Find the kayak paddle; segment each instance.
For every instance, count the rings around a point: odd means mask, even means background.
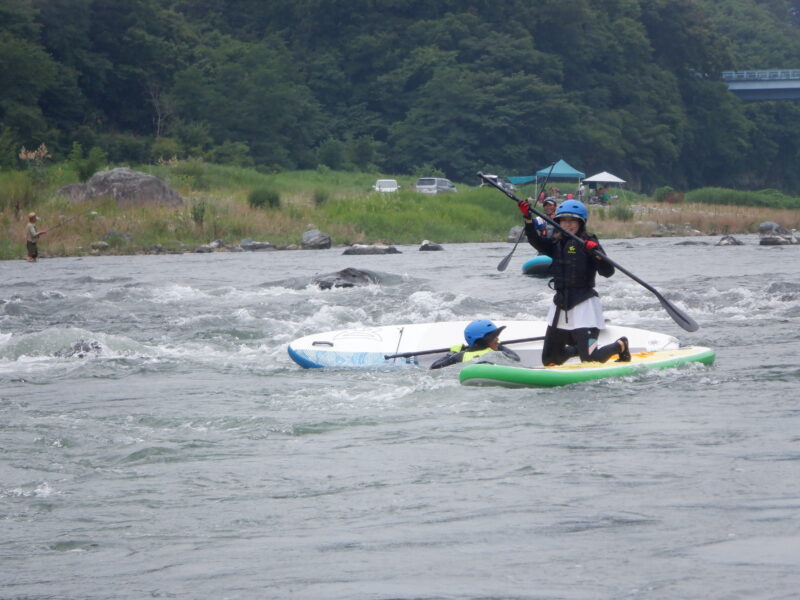
[[[450,352],[451,348],[443,348],[431,350],[419,351],[402,353],[390,355],[383,355],[386,360],[397,358],[405,358],[417,356],[441,353]],[[545,339],[543,335],[536,337],[532,337],[509,340],[500,342],[499,345],[504,345],[528,342],[533,341],[541,341]]]
[[[601,252],[594,251],[593,254],[610,264],[647,289],[656,296],[662,306],[674,321],[686,331],[693,332],[699,330],[699,325],[688,315],[678,308],[667,299],[655,288],[642,280]],[[555,221],[531,207],[531,212],[555,227],[563,234],[583,244],[584,240],[569,232],[562,227]],[[486,183],[498,189],[518,204],[522,201],[514,194],[498,185],[490,179],[485,177],[482,172],[477,175]]]

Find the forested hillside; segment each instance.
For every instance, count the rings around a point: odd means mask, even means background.
[[[438,172],[457,180],[473,182],[477,169],[524,176],[561,157],[586,172],[609,170],[629,180],[635,188],[722,186],[800,191],[800,101],[743,103],[728,92],[719,75],[723,69],[800,68],[800,2],[785,0],[171,0],[0,0],[0,168],[19,168],[19,148],[36,148],[43,142],[55,159],[98,148],[113,162],[148,162],[175,157],[248,165],[270,170],[330,166],[399,173]]]

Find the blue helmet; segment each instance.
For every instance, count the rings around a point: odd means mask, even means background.
[[[492,337],[496,337],[506,326],[497,327],[491,320],[474,320],[468,324],[464,331],[464,335],[466,342],[470,347],[480,340],[488,341]],[[495,334],[494,336],[489,334]]]
[[[585,224],[588,220],[588,212],[585,206],[582,202],[572,199],[574,200],[567,200],[561,204],[556,211],[554,218],[557,222],[562,217],[572,217],[580,220]]]

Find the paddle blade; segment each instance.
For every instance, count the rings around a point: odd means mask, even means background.
[[[500,263],[497,266],[497,270],[501,272],[505,271],[507,268],[509,264],[512,257],[513,251],[512,252],[502,259]]]
[[[693,332],[699,330],[699,325],[688,315],[679,309],[663,297],[659,295],[659,299],[663,308],[667,311],[670,316],[680,327],[689,332]]]
[[[675,306],[660,293],[656,288],[645,282],[629,271],[602,253],[595,254],[612,265],[617,269],[653,293],[657,298],[662,306],[677,324],[686,331],[693,332],[699,330],[699,325],[689,316]]]
[[[505,270],[508,266],[513,255],[518,245],[525,235],[525,230],[523,229],[520,233],[520,235],[516,241],[509,254],[501,260],[496,269],[501,272]]]

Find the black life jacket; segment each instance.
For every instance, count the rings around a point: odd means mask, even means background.
[[[551,270],[553,277],[549,285],[556,291],[554,303],[563,310],[570,310],[580,303],[593,296],[599,296],[594,288],[597,269],[595,260],[585,249],[584,245],[570,238],[564,238],[557,242],[556,250]],[[592,235],[587,238],[596,241],[596,237]]]

